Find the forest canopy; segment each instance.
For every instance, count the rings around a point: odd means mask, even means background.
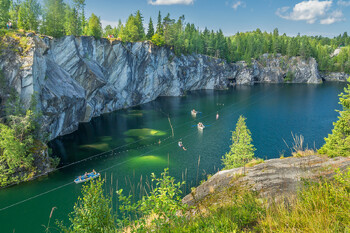
[[[42,34],[55,37],[70,35],[80,36],[84,35],[93,36],[97,38],[103,37],[120,40],[126,42],[133,42],[149,40],[158,46],[167,46],[174,50],[176,55],[197,53],[224,59],[230,62],[234,62],[243,60],[250,64],[252,59],[258,59],[263,53],[278,54],[289,57],[300,56],[306,59],[311,57],[315,58],[321,71],[350,73],[350,36],[345,32],[333,38],[318,36],[288,36],[284,34],[280,35],[278,28],[271,32],[262,32],[259,28],[250,32],[238,32],[234,35],[225,36],[221,30],[214,31],[207,28],[201,29],[192,23],[186,22],[183,15],[176,19],[172,18],[169,13],[164,16],[159,12],[156,20],[151,18],[146,23],[140,10],[130,15],[124,24],[119,20],[118,26],[113,27],[109,25],[103,28],[99,17],[92,13],[89,18],[85,18],[85,0],[72,0],[71,4],[62,0],[43,0],[43,5],[37,0],[0,0],[0,27],[5,29],[8,22],[13,23],[11,28],[36,31]]]

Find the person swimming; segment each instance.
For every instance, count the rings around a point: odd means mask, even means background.
[[[197,113],[197,112],[194,108],[191,112],[191,114],[196,115]]]
[[[216,115],[216,121],[217,119],[218,121],[219,117],[218,111]]]
[[[183,145],[182,141],[179,141],[178,144],[179,147],[186,151],[187,150]]]

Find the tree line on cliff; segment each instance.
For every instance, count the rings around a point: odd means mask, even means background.
[[[27,30],[37,31],[43,34],[55,37],[61,37],[66,35],[103,37],[116,38],[123,41],[134,42],[148,40],[159,46],[165,45],[171,47],[177,55],[196,53],[224,59],[230,62],[245,60],[250,65],[252,58],[257,59],[264,53],[281,54],[289,57],[300,56],[306,59],[313,57],[318,61],[320,71],[329,71],[350,73],[350,38],[346,32],[333,38],[318,36],[303,36],[299,35],[292,37],[285,34],[280,35],[277,28],[272,32],[263,32],[259,29],[249,32],[239,32],[231,36],[225,36],[221,30],[215,31],[207,29],[201,30],[193,24],[186,22],[184,15],[174,20],[168,13],[164,18],[159,11],[156,23],[150,17],[147,28],[144,28],[144,19],[140,11],[130,15],[124,25],[120,19],[117,27],[107,25],[103,30],[100,18],[93,13],[89,18],[85,18],[85,0],[72,0],[71,5],[62,0],[44,0],[42,5],[36,0],[0,0],[0,27],[4,28],[8,22],[12,22],[13,28]],[[336,48],[340,48],[340,54],[332,55]]]

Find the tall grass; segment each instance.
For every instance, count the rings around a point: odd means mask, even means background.
[[[350,179],[350,169],[346,173],[336,175],[335,180],[331,181],[324,180],[316,183],[307,183],[305,188],[294,198],[290,198],[287,205],[284,203],[273,203],[270,208],[267,208],[266,216],[260,220],[260,228],[261,232],[350,232]]]

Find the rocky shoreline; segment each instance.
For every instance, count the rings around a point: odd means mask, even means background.
[[[0,67],[8,86],[14,87],[27,107],[34,92],[38,100],[38,106],[44,116],[44,129],[51,133],[50,139],[70,133],[76,130],[80,122],[88,122],[93,117],[120,109],[149,102],[160,96],[179,96],[190,90],[213,89],[225,89],[233,85],[251,85],[255,83],[307,83],[318,84],[327,81],[345,81],[349,75],[338,73],[321,74],[318,69],[316,60],[312,58],[305,60],[299,57],[288,58],[278,55],[274,56],[266,54],[257,60],[253,60],[251,65],[241,62],[229,64],[224,60],[197,54],[177,56],[168,48],[155,46],[149,42],[124,43],[119,41],[110,41],[106,39],[96,39],[92,37],[80,37],[68,36],[57,39],[30,34],[25,38],[27,44],[25,50],[14,38],[7,38],[8,47],[0,56]],[[7,97],[0,94],[0,101]]]

